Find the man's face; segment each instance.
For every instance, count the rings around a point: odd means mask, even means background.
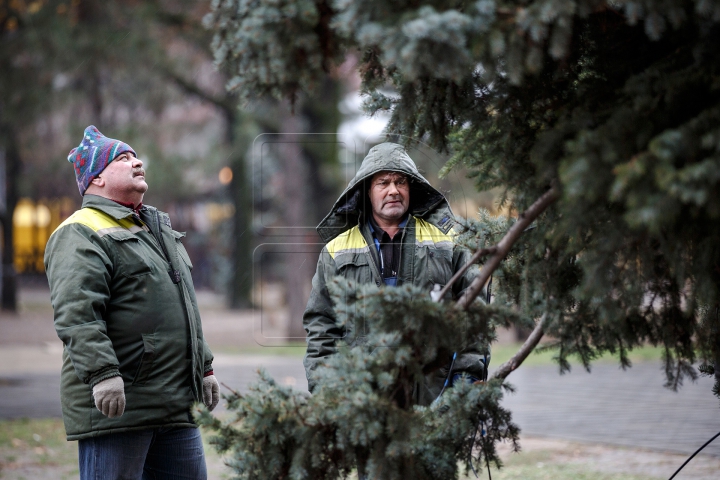
[[[396,223],[403,217],[409,206],[409,181],[406,175],[401,173],[384,171],[373,175],[370,185],[369,195],[374,216],[377,222]]]
[[[148,186],[145,180],[145,173],[142,161],[129,152],[117,156],[98,176],[105,180],[107,192],[111,198],[118,200],[136,203],[135,200],[139,194],[141,200],[143,194],[147,191]]]

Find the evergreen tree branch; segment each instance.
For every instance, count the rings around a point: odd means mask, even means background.
[[[493,378],[505,379],[508,375],[519,367],[522,363],[537,346],[544,334],[545,323],[547,317],[547,313],[544,313],[533,330],[516,354],[509,360],[501,365],[493,374]]]
[[[467,310],[474,300],[481,292],[483,287],[493,273],[499,266],[510,250],[527,227],[544,211],[559,198],[559,190],[554,186],[534,202],[529,208],[519,215],[517,222],[511,227],[497,245],[488,249],[483,249],[477,252],[476,255],[484,250],[494,250],[494,252],[487,262],[483,265],[478,276],[476,277],[457,302],[456,306]],[[454,276],[446,287],[450,286],[456,278]]]

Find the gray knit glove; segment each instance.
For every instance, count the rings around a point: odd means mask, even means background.
[[[124,383],[121,376],[115,376],[97,383],[93,388],[93,395],[96,407],[104,415],[110,418],[118,417],[123,415],[126,403],[124,391]]]
[[[219,383],[214,375],[209,375],[203,378],[203,402],[209,409],[211,411],[216,407],[219,402]]]

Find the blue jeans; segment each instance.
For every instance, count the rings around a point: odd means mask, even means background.
[[[153,429],[110,434],[79,440],[79,467],[81,480],[169,480],[174,479],[207,480],[207,473],[201,436],[198,428],[157,428]]]

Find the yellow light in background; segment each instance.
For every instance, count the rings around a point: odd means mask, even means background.
[[[50,234],[57,224],[51,226],[52,218],[52,212],[48,206],[26,198],[19,200],[13,214],[13,221],[14,233],[13,237],[14,253],[14,265],[17,272],[40,272],[44,271],[43,260],[44,248]]]
[[[22,200],[18,202],[13,215],[13,224],[15,228],[22,227],[32,227],[34,224],[34,205],[29,202],[23,202]]]
[[[38,227],[46,227],[50,224],[51,218],[51,214],[50,210],[47,206],[43,205],[37,205],[36,210],[37,217],[36,218]]]
[[[227,185],[232,181],[233,175],[232,170],[228,167],[226,166],[221,169],[219,173],[219,180],[223,185]]]
[[[226,220],[232,217],[235,211],[235,209],[233,205],[229,203],[206,203],[205,216],[209,219],[211,223],[215,224]]]
[[[30,14],[34,14],[38,12],[41,8],[42,6],[42,2],[40,1],[36,1],[31,3],[28,5],[28,11]]]
[[[17,205],[13,215],[13,223],[15,227],[47,227],[50,222],[50,211],[48,207],[44,205],[35,205],[31,202],[26,200],[20,200]]]

